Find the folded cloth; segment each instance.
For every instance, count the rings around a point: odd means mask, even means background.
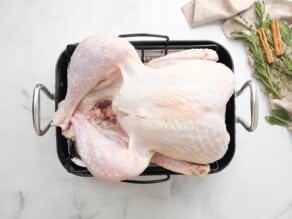
[[[207,23],[212,21],[229,18],[251,7],[255,0],[193,0],[183,6],[182,10],[190,26],[192,27]]]
[[[255,11],[253,7],[251,7],[246,10],[241,12],[234,16],[226,20],[224,24],[223,25],[223,30],[227,37],[231,37],[230,34],[234,31],[250,31],[252,27],[252,26],[256,21],[256,16]],[[290,25],[292,25],[292,0],[265,0],[265,5],[266,13],[267,13],[273,18],[280,18],[285,21]]]
[[[256,0],[192,0],[192,1],[183,6],[182,10],[190,26],[193,27],[213,21],[222,19],[226,19],[223,25],[223,30],[227,37],[231,38],[231,33],[235,31],[239,31],[250,32],[254,27],[254,23],[256,23],[256,16],[253,4]],[[288,23],[291,28],[292,24],[292,0],[264,0],[266,12],[273,18],[280,18]],[[281,90],[282,99],[277,99],[269,98],[272,109],[282,109],[286,111],[292,119],[292,92],[288,88],[286,83],[281,82],[279,86]],[[292,132],[292,124],[287,127]],[[289,45],[288,50],[290,54],[292,49]]]
[[[183,13],[185,16],[187,21],[191,27],[193,27],[214,21],[219,20],[226,19],[226,20],[223,26],[223,30],[228,37],[230,37],[230,33],[236,30],[239,31],[250,30],[253,23],[255,23],[256,19],[254,8],[252,7],[255,0],[193,0],[186,4],[182,8]],[[266,10],[271,16],[273,18],[281,18],[287,22],[288,24],[292,24],[292,0],[265,0]]]

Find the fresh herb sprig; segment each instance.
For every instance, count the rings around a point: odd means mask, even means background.
[[[233,38],[241,40],[245,42],[249,48],[250,54],[252,59],[254,63],[253,63],[255,70],[255,72],[254,77],[261,82],[264,86],[267,92],[271,94],[274,98],[281,98],[280,89],[277,83],[272,76],[270,69],[268,65],[265,61],[265,58],[260,46],[260,41],[255,31],[250,34],[241,31],[237,31],[232,33]]]
[[[288,90],[292,90],[292,51],[291,47],[292,43],[292,28],[281,19],[278,19],[280,31],[282,37],[285,50],[283,55],[279,57],[275,57],[275,61],[271,64],[268,64],[266,60],[257,31],[261,27],[264,31],[270,48],[274,48],[272,35],[270,30],[271,18],[265,11],[265,6],[263,1],[256,1],[254,6],[257,17],[257,22],[252,25],[252,29],[249,33],[241,31],[236,31],[232,33],[232,37],[243,41],[248,46],[253,63],[254,71],[254,77],[262,83],[267,93],[274,99],[281,99],[283,96],[279,85],[280,83],[285,84]],[[267,116],[266,119],[270,124],[274,124],[286,126],[292,126],[292,119],[286,111],[281,109],[275,109],[271,111],[271,116]]]
[[[292,29],[288,26],[289,25],[280,19],[279,22],[280,29],[283,40],[286,44],[288,46],[292,46]]]
[[[278,125],[287,126],[292,125],[292,118],[290,118],[289,114],[285,111],[281,109],[276,109],[272,110],[271,116],[266,116],[266,121],[273,125]]]

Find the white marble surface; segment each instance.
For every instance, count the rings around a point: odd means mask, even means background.
[[[259,93],[260,103],[260,114],[258,130],[250,134],[237,124],[237,145],[235,157],[229,166],[220,173],[202,178],[181,176],[174,176],[169,182],[153,185],[136,185],[120,183],[114,184],[99,181],[89,178],[81,178],[68,174],[59,163],[56,153],[55,133],[52,129],[44,137],[37,137],[33,131],[31,113],[32,90],[36,84],[41,82],[53,91],[55,62],[66,44],[79,41],[90,34],[107,33],[115,34],[141,32],[167,34],[173,39],[189,39],[196,40],[205,39],[214,40],[224,45],[231,53],[234,60],[237,88],[245,81],[251,78],[251,73],[243,47],[240,43],[228,40],[221,31],[220,22],[193,29],[189,28],[179,8],[187,1],[178,0],[118,1],[112,0],[102,1],[86,0],[82,1],[72,0],[59,1],[15,0],[0,0],[0,70],[1,74],[0,87],[1,154],[0,163],[0,219],[50,219],[54,218],[69,219],[121,218],[130,219],[163,218],[167,219],[178,218],[275,218],[279,219],[292,218],[292,135],[284,128],[267,126],[263,118],[267,113],[267,102],[263,94]],[[249,114],[247,94],[237,100],[237,113],[247,118]],[[44,100],[43,104],[49,118],[53,109],[53,103]]]

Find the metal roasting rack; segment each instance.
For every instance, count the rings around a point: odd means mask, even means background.
[[[231,161],[235,151],[235,122],[239,123],[249,131],[253,131],[257,125],[258,109],[256,88],[252,81],[247,81],[237,94],[231,97],[227,105],[226,112],[226,123],[227,129],[230,135],[230,142],[226,153],[223,158],[211,164],[210,174],[218,172],[225,168],[229,163]],[[120,37],[153,37],[162,39],[164,40],[130,41],[137,51],[143,63],[146,63],[153,59],[163,56],[167,54],[193,48],[206,48],[215,50],[219,57],[219,62],[221,62],[233,70],[233,63],[230,55],[226,49],[219,44],[211,41],[170,41],[168,36],[152,34],[130,34],[120,35]],[[34,92],[32,111],[33,113],[33,122],[35,130],[38,135],[44,135],[51,126],[51,122],[43,129],[41,128],[40,115],[40,93],[41,91],[49,97],[50,99],[55,100],[55,110],[59,102],[65,98],[67,87],[67,69],[71,56],[78,44],[72,44],[67,46],[59,58],[56,66],[55,95],[54,95],[43,85],[39,84],[35,87]],[[92,176],[85,166],[82,162],[76,150],[74,142],[65,138],[62,134],[61,129],[57,126],[56,131],[57,151],[59,159],[62,164],[68,172],[80,176],[87,177]],[[240,95],[245,88],[250,88],[251,123],[247,124],[244,120],[239,117],[235,118],[235,96]],[[122,182],[145,184],[163,182],[169,180],[171,174],[178,174],[151,163],[145,171],[140,175],[150,175],[155,176],[160,175],[164,176],[163,178],[148,180],[126,180]]]

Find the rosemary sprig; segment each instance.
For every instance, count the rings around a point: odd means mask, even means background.
[[[269,35],[269,28],[271,23],[271,19],[270,15],[266,14],[265,7],[265,5],[263,1],[256,1],[254,4],[256,14],[258,18],[258,22],[256,23],[256,27],[258,28],[262,27],[264,30],[267,37],[268,43],[271,45],[273,42],[271,35],[270,33]]]
[[[256,23],[256,25],[258,28],[261,27],[265,27],[266,21],[266,15],[265,11],[264,2],[262,1],[256,1],[254,5],[255,10],[258,20]]]
[[[279,98],[281,97],[280,90],[278,86],[276,81],[275,80],[274,81],[272,76],[268,65],[265,61],[264,55],[262,49],[261,51],[260,43],[258,37],[255,32],[254,32],[250,34],[244,32],[238,31],[232,33],[232,38],[242,40],[247,44],[248,48],[249,46],[250,54],[254,62],[253,64],[255,69],[255,75],[254,73],[255,78],[261,82],[264,86],[267,92],[271,94],[274,98]]]
[[[279,86],[280,83],[285,84],[288,90],[292,90],[292,54],[291,50],[292,40],[292,28],[288,26],[288,24],[281,20],[278,20],[283,43],[285,50],[283,55],[279,57],[274,57],[275,59],[274,63],[270,64],[271,65],[267,64],[262,47],[261,48],[261,43],[257,34],[257,29],[262,28],[266,35],[269,46],[272,50],[274,48],[272,35],[270,29],[271,21],[271,17],[267,14],[266,14],[264,2],[262,1],[256,1],[254,5],[255,10],[257,17],[257,22],[253,25],[254,29],[252,29],[250,33],[248,33],[241,31],[236,31],[232,33],[232,38],[241,40],[248,46],[253,63],[254,69],[254,77],[262,83],[266,91],[272,98],[276,99],[280,99],[284,96],[281,94],[281,90]],[[286,126],[292,126],[292,119],[286,111],[281,109],[273,109],[271,115],[272,116],[267,116],[266,119],[270,124],[274,124]]]
[[[287,46],[292,46],[292,30],[284,21],[280,20],[279,21],[280,31],[284,42],[285,42]]]

